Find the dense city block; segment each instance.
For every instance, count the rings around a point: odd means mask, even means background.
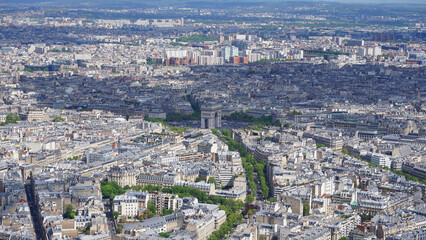
[[[108,0],[80,1],[4,0],[0,7],[0,239],[31,240],[173,239],[178,240],[286,240],[393,240],[426,239],[426,51],[425,4],[415,0],[405,3],[388,4],[327,2],[233,1],[112,1]]]

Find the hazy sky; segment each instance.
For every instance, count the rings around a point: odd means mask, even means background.
[[[426,0],[324,0],[323,1],[329,2],[333,2],[352,3],[361,3],[370,4],[368,3],[379,4],[381,3],[386,4],[390,4],[388,3],[395,4],[395,3],[402,4],[412,3],[419,4],[426,4]]]
[[[206,2],[214,4],[218,2],[224,3],[231,2],[255,2],[259,3],[264,2],[335,2],[342,3],[365,4],[421,4],[426,7],[426,0],[0,0],[0,5],[5,4],[12,4],[16,7],[21,3],[33,5],[33,4],[46,6],[55,5],[56,3],[72,5],[74,3],[80,4],[83,2],[100,4],[104,3],[109,4],[113,3],[126,5],[126,3],[134,5],[143,4],[155,5],[161,2],[162,5],[166,5],[169,3],[173,5],[180,2]]]

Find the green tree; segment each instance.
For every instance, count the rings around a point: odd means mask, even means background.
[[[151,218],[155,216],[154,212],[153,214],[149,209],[146,209],[143,213],[143,215],[139,218],[144,219],[146,219]]]
[[[54,122],[63,122],[66,120],[62,118],[63,117],[57,116],[51,121]]]
[[[228,116],[224,116],[223,119],[237,121],[254,123],[263,126],[275,126],[280,127],[282,123],[278,120],[274,120],[272,115],[264,115],[258,118],[251,116],[244,111],[237,111]]]
[[[117,219],[120,214],[118,211],[114,211],[114,213],[113,214],[115,219]]]
[[[16,122],[21,121],[21,118],[17,115],[13,113],[11,113],[7,115],[6,118],[6,119],[5,123],[7,124],[14,123],[18,123]]]
[[[346,237],[342,237],[338,240],[348,240],[348,238]]]
[[[195,180],[195,182],[206,181],[206,176],[202,175],[198,176]]]
[[[363,222],[372,221],[370,220],[374,217],[370,214],[366,215],[368,214],[362,214],[360,216],[361,218],[361,222]]]
[[[164,208],[163,207],[162,212],[160,216],[164,216],[169,215],[175,212],[171,209],[168,209]]]
[[[252,204],[250,203],[254,202],[254,196],[252,194],[248,194],[250,195],[247,195],[245,201],[247,204]]]
[[[104,198],[108,198],[112,200],[113,200],[116,195],[120,195],[125,193],[125,190],[118,185],[117,182],[111,182],[101,181],[101,187],[102,195]]]
[[[121,234],[122,228],[121,224],[120,226],[118,226],[116,231],[119,235],[120,232]]]
[[[159,191],[160,189],[158,186],[148,185],[147,186],[142,189],[142,190],[147,191]]]
[[[237,212],[239,210],[244,208],[244,202],[242,200],[238,200],[233,202],[232,210],[233,212]]]
[[[345,148],[343,148],[341,152],[342,152],[342,153],[347,155],[348,154],[348,150]]]
[[[81,231],[86,235],[90,235],[90,225],[88,225]]]
[[[308,202],[304,200],[303,201],[303,216],[308,216],[310,213],[310,209],[309,202]]]
[[[169,235],[171,234],[162,232],[158,234],[160,235],[159,236],[163,238],[168,238],[171,236]]]
[[[211,129],[211,132],[219,138],[221,137],[221,136],[218,130],[214,129]]]
[[[215,188],[217,183],[214,177],[209,177],[208,181],[207,182],[215,185]]]
[[[231,131],[227,129],[222,129],[221,132],[224,136],[229,137],[231,137]]]
[[[271,197],[267,200],[271,202],[275,202],[277,200],[273,197]]]
[[[254,214],[254,210],[253,209],[249,209],[251,210],[248,210],[247,214],[249,215],[253,215]]]
[[[148,207],[147,208],[154,214],[156,214],[157,210],[157,208],[153,202],[149,202],[151,203],[148,203]]]
[[[291,111],[287,114],[292,115],[301,115],[303,114],[295,110]]]
[[[208,240],[219,240],[218,236],[218,232],[214,231],[216,232],[213,232],[211,236],[210,236]]]
[[[73,206],[69,204],[70,205],[67,205],[65,212],[63,214],[63,218],[70,219],[74,219],[76,213],[75,212],[74,210],[73,212]]]

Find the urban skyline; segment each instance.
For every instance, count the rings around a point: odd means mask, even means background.
[[[309,240],[391,240],[424,239],[426,235],[426,51],[425,4],[421,1],[410,4],[391,4],[375,1],[350,3],[318,1],[186,1],[47,1],[6,0],[0,6],[0,239],[78,240],[135,239],[214,240]]]

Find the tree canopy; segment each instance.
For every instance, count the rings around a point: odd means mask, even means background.
[[[308,216],[310,213],[310,206],[308,201],[303,200],[303,216]]]
[[[63,214],[63,218],[70,219],[74,219],[74,218],[76,214],[75,210],[74,212],[73,210],[73,206],[71,205],[67,205],[65,212]]]
[[[19,117],[20,116],[13,113],[11,113],[6,116],[6,121],[1,123],[0,122],[0,126],[3,126],[9,124],[18,123],[16,122],[21,121],[21,118]]]
[[[54,122],[62,122],[66,120],[62,118],[63,117],[57,116],[51,121]]]
[[[257,189],[256,185],[254,181],[254,176],[253,174],[254,170],[257,172],[262,192],[263,197],[266,198],[269,196],[269,188],[266,183],[266,179],[264,171],[266,168],[266,162],[257,162],[251,154],[247,152],[247,150],[243,147],[241,143],[236,142],[231,136],[231,131],[222,128],[221,132],[224,137],[225,135],[227,145],[228,145],[230,151],[237,151],[240,153],[243,167],[245,169],[247,178],[251,192],[251,194],[255,194]]]
[[[217,183],[214,177],[210,177],[207,182],[215,185],[215,188]]]
[[[264,115],[259,118],[254,117],[250,115],[246,112],[241,110],[241,111],[234,112],[228,116],[224,116],[223,119],[237,121],[254,123],[258,125],[269,126],[276,126],[280,127],[282,123],[278,120],[273,121],[273,116],[271,115]]]

